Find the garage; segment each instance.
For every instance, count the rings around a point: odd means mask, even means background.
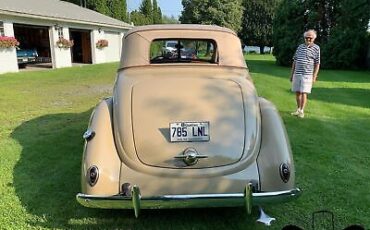
[[[23,57],[23,60],[18,59],[18,65],[21,67],[25,67],[26,65],[38,63],[43,63],[43,67],[52,68],[51,61],[50,39],[49,36],[49,27],[45,26],[30,25],[22,24],[13,24],[14,30],[14,37],[18,40],[20,44],[17,50],[17,57],[24,56],[28,55],[21,55],[26,53],[34,55],[34,50],[36,50],[38,56],[34,59],[26,59],[26,57]]]
[[[121,39],[126,32],[134,26],[72,3],[57,0],[53,1],[27,0],[0,0],[0,36],[3,41],[6,41],[4,47],[0,47],[0,74],[10,72],[18,72],[20,69],[25,70],[32,70],[39,67],[46,68],[63,68],[81,64],[95,64],[119,61],[121,50]],[[101,47],[98,45],[103,41],[107,46]],[[22,68],[23,62],[26,68]],[[16,45],[19,40],[20,46]]]
[[[72,48],[71,49],[71,53],[72,63],[81,63],[90,64],[92,63],[91,44],[91,37],[90,35],[91,31],[87,30],[80,30],[71,28],[70,31],[70,39],[73,40],[74,44]]]
[[[105,53],[106,61],[110,62],[112,61],[116,61],[120,59],[121,49],[120,45],[121,43],[121,38],[120,34],[115,32],[105,31],[105,39],[109,41],[109,43],[108,47],[105,48]]]

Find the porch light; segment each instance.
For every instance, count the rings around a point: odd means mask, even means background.
[[[60,28],[62,27],[57,24],[55,24],[54,27],[54,29],[58,31],[60,29],[62,29]]]

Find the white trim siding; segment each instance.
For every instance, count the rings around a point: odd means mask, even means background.
[[[4,49],[0,48],[0,74],[8,72],[18,72],[18,67],[16,53],[16,48],[10,48]],[[7,21],[3,21],[2,20],[3,24],[4,35],[9,37],[13,37],[14,36],[13,23]]]
[[[104,31],[94,30],[93,30],[91,34],[92,34],[91,38],[92,42],[91,46],[92,54],[92,62],[93,64],[104,63],[106,59],[104,49],[100,49],[96,48],[96,44],[98,40],[103,39],[104,39]]]
[[[50,27],[49,29],[50,39],[50,45],[52,60],[52,64],[53,68],[57,68],[68,67],[72,66],[71,55],[71,49],[69,48],[60,48],[56,45],[56,41],[59,39],[59,35],[57,29],[56,31],[54,27]],[[69,30],[68,28],[63,26],[62,31],[63,29],[63,34],[64,38],[69,40]]]
[[[115,61],[119,61],[121,54],[122,40],[123,34],[133,27],[133,26],[126,23],[109,17],[88,9],[80,7],[71,3],[55,0],[0,0],[0,16],[1,20],[4,24],[4,32],[5,36],[14,36],[14,29],[13,24],[20,24],[34,26],[41,26],[49,28],[49,34],[50,54],[53,68],[72,67],[72,62],[71,49],[59,48],[55,45],[58,38],[58,32],[56,26],[63,28],[63,37],[69,40],[70,28],[80,30],[90,31],[91,62],[95,64]],[[17,56],[15,47],[10,49],[0,49],[0,73],[13,72],[18,72]],[[96,49],[96,42],[100,39],[104,39],[108,40],[109,46],[102,49]]]
[[[110,62],[119,61],[120,59],[120,51],[121,37],[119,32],[114,32],[108,31],[106,32],[105,33],[105,39],[108,40],[108,47],[104,47],[105,57],[106,62]]]

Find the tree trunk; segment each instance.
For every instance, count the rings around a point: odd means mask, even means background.
[[[264,46],[259,46],[260,50],[260,54],[264,54]]]

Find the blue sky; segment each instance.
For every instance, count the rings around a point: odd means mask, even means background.
[[[181,0],[157,0],[157,2],[161,9],[162,13],[163,14],[169,16],[173,15],[173,16],[177,17],[181,14],[182,8]],[[140,4],[141,4],[142,0],[126,0],[128,8],[128,11],[132,11],[139,8]]]

